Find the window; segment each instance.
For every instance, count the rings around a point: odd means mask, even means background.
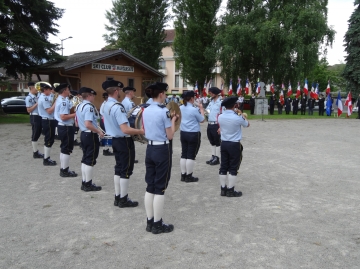
[[[179,75],[175,75],[175,88],[178,88],[179,86]]]
[[[159,62],[159,69],[165,69],[166,65],[166,61],[162,61],[164,60],[160,61]]]
[[[134,79],[130,78],[128,80],[128,86],[130,87],[134,87]]]
[[[186,79],[183,79],[183,87],[187,87],[187,83]]]
[[[179,69],[176,65],[175,63],[175,72],[178,73],[179,71]]]

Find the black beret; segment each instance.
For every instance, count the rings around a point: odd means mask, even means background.
[[[79,93],[78,92],[74,90],[70,90],[70,93],[74,96],[78,95]]]
[[[123,88],[123,92],[128,91],[134,91],[135,93],[136,89],[135,88],[128,86]]]
[[[220,94],[221,90],[219,88],[215,87],[211,87],[211,89],[210,87],[208,91],[211,92],[216,95]]]
[[[63,83],[59,85],[55,88],[55,92],[59,92],[61,90],[65,88],[70,87],[68,84],[64,83]]]
[[[239,99],[235,96],[231,97],[228,97],[223,100],[221,105],[226,107],[230,107],[234,105],[237,101]]]
[[[182,98],[189,97],[190,97],[190,98],[195,96],[195,92],[193,91],[188,91],[182,94]]]
[[[146,88],[145,93],[148,98],[152,98],[151,95],[151,90],[149,89],[147,89]]]
[[[105,91],[102,95],[103,98],[108,97],[108,93],[106,92]]]
[[[81,87],[79,91],[79,94],[86,93],[90,93],[94,95],[96,95],[96,93],[93,89],[86,87]]]
[[[168,87],[168,84],[160,82],[156,82],[156,83],[150,85],[145,89],[158,90],[163,91],[167,91]]]
[[[102,83],[102,87],[104,91],[105,90],[112,87],[118,87],[123,88],[124,86],[122,82],[114,80],[106,80],[106,81]]]
[[[29,83],[28,81],[28,86],[34,86],[35,84],[35,83],[30,81]]]
[[[46,89],[52,89],[52,86],[49,85],[45,83],[40,83],[40,87]]]

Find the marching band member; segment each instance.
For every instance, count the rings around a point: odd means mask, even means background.
[[[210,111],[208,118],[207,136],[211,146],[212,158],[208,161],[206,161],[206,163],[212,165],[216,165],[220,163],[219,159],[220,155],[220,133],[219,135],[217,131],[218,129],[218,117],[221,113],[221,100],[219,99],[219,95],[221,91],[216,87],[212,87],[209,89],[209,93],[211,97],[211,101],[207,107]]]
[[[61,165],[60,174],[61,177],[77,177],[77,173],[69,170],[70,154],[72,153],[74,145],[73,146],[74,138],[74,119],[76,115],[75,113],[70,114],[70,110],[73,104],[69,101],[68,97],[70,94],[69,84],[63,83],[54,88],[59,95],[56,101],[55,108],[54,116],[58,123],[58,135],[61,141],[60,148],[61,148],[60,155],[60,161]]]
[[[28,82],[28,86],[30,91],[25,100],[27,111],[30,115],[30,122],[32,126],[32,134],[31,138],[33,151],[33,158],[39,158],[43,159],[44,155],[38,152],[38,140],[41,134],[42,128],[41,123],[42,119],[41,118],[38,114],[38,106],[37,99],[38,101],[37,93],[38,95],[37,90],[35,87],[35,83],[33,82]]]
[[[130,127],[124,106],[116,100],[120,97],[120,92],[123,87],[123,83],[115,80],[108,80],[102,83],[102,88],[108,93],[109,97],[103,108],[104,114],[104,122],[107,134],[112,137],[112,145],[116,160],[114,180],[115,192],[115,198],[114,205],[121,208],[128,207],[134,207],[138,206],[138,201],[132,201],[128,196],[129,179],[133,172],[135,153],[135,148],[134,141],[130,135],[140,135],[145,133],[143,129],[138,130]]]
[[[81,190],[86,192],[91,191],[99,191],[103,188],[92,183],[94,165],[96,164],[96,160],[99,154],[99,145],[100,147],[99,136],[103,139],[104,135],[100,129],[98,129],[97,122],[99,116],[95,107],[93,103],[95,99],[96,93],[93,89],[85,87],[81,87],[79,91],[84,101],[77,107],[76,114],[78,124],[81,131],[81,139],[83,155],[81,162],[82,179],[82,183]]]
[[[245,127],[249,127],[250,125],[244,114],[239,116],[234,111],[234,110],[237,99],[236,97],[227,97],[221,104],[227,109],[218,117],[221,136],[221,162],[219,172],[219,178],[221,186],[221,196],[234,197],[239,197],[243,194],[234,190],[237,175],[242,159],[242,155],[243,147],[240,141],[241,141],[242,135],[241,126]],[[228,177],[228,184],[226,188],[226,180]]]
[[[145,160],[146,170],[145,179],[147,186],[144,200],[147,218],[147,224],[146,231],[151,232],[155,234],[173,232],[174,226],[170,224],[165,224],[162,219],[163,215],[164,199],[164,195],[170,179],[172,162],[172,149],[169,140],[172,140],[175,132],[175,122],[180,115],[175,115],[171,118],[170,112],[165,106],[161,105],[166,99],[166,92],[168,85],[165,83],[157,82],[147,87],[145,92],[151,96],[154,102],[143,111],[143,119],[145,135],[148,141]]]
[[[106,129],[104,123],[104,113],[103,109],[105,104],[107,101],[108,97],[108,93],[106,92],[105,91],[102,95],[102,96],[104,100],[100,108],[100,126],[102,130],[106,133]],[[108,147],[106,144],[105,149],[103,149],[103,155],[106,156],[114,156],[114,153],[110,151],[109,145]]]
[[[204,110],[201,104],[198,104],[199,109],[194,106],[194,99],[195,95],[194,91],[188,91],[182,95],[184,105],[180,106],[182,118],[180,126],[180,138],[182,149],[181,157],[180,161],[181,175],[181,181],[190,182],[197,182],[198,178],[193,176],[193,170],[195,163],[195,159],[201,144],[201,140],[200,123],[204,122]]]
[[[38,110],[39,114],[42,119],[42,129],[45,136],[44,139],[44,154],[43,165],[48,166],[54,166],[57,164],[56,161],[51,160],[50,157],[51,148],[54,142],[55,136],[55,130],[57,123],[54,117],[55,103],[52,103],[53,98],[51,96],[52,87],[44,83],[40,83],[40,87],[44,90],[38,100]]]

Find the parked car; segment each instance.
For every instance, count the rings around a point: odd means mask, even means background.
[[[7,114],[28,114],[25,102],[25,100],[21,99],[11,98],[2,102],[1,104],[3,111]]]
[[[1,103],[2,103],[7,100],[12,99],[20,99],[25,100],[26,98],[26,96],[14,96],[12,97],[1,99]]]

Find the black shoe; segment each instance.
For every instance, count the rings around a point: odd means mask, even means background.
[[[151,232],[152,230],[154,218],[153,218],[149,220],[147,218],[147,223],[146,230],[147,232]]]
[[[79,146],[82,144],[76,140],[78,139],[74,140],[74,141],[73,145],[75,146]]]
[[[44,157],[44,155],[40,153],[38,152],[40,151],[37,151],[33,153],[33,158],[38,159],[36,158],[43,159]]]
[[[181,181],[185,181],[186,176],[186,172],[185,174],[181,174]]]
[[[49,156],[48,158],[43,160],[43,165],[46,166],[53,166],[57,165],[56,161],[51,160]]]
[[[207,161],[206,160],[206,164],[210,164],[214,159],[215,157],[216,156],[212,155],[211,159]]]
[[[161,220],[157,222],[154,222],[152,228],[151,232],[154,234],[167,233],[172,232],[174,230],[174,226],[171,224],[166,224]]]
[[[63,177],[77,177],[78,175],[73,171],[69,171],[69,167],[68,167],[64,169],[60,169],[60,176]]]
[[[125,196],[121,198],[120,197],[119,206],[120,208],[131,207],[136,207],[138,206],[138,202],[136,201],[132,201],[129,197],[128,199],[128,195]]]
[[[99,191],[103,188],[101,186],[97,186],[91,182],[93,181],[91,179],[90,181],[85,183],[84,187],[84,191],[86,192],[93,191]]]
[[[138,160],[134,160],[134,163],[138,163]]]
[[[220,164],[219,157],[215,156],[212,162],[208,163],[211,165],[216,165]]]
[[[229,189],[227,189],[226,194],[227,197],[240,197],[242,196],[242,192],[238,192],[234,190],[234,187],[233,187]]]
[[[109,149],[104,149],[103,151],[103,155],[106,156],[114,156],[114,154],[112,151],[111,153]]]
[[[227,192],[227,186],[225,185],[224,189],[222,186],[221,189],[221,196],[226,196]]]
[[[199,179],[197,177],[193,177],[192,174],[193,173],[186,175],[185,182],[188,183],[193,182],[197,182]]]
[[[115,195],[114,206],[119,206],[120,199],[120,195],[115,196],[117,195]]]
[[[81,190],[84,190],[85,181],[82,181]]]

